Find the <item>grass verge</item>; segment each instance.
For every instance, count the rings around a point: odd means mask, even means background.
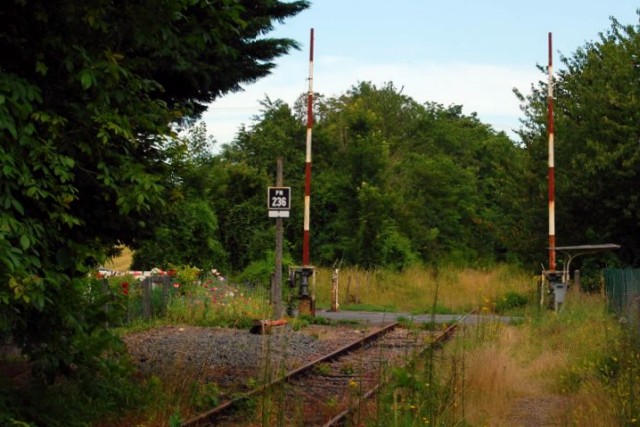
[[[546,425],[575,426],[627,426],[638,425],[640,418],[640,351],[638,331],[619,321],[607,311],[605,301],[601,296],[571,293],[559,314],[530,306],[524,321],[515,326],[489,321],[465,327],[443,351],[424,358],[414,366],[394,372],[394,381],[382,396],[381,411],[372,425],[493,426]]]

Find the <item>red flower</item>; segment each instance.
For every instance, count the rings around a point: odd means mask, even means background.
[[[129,283],[127,282],[122,282],[121,284],[122,292],[125,296],[128,295],[129,289]]]

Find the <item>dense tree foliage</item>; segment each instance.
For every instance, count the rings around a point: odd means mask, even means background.
[[[150,270],[157,267],[167,269],[173,266],[195,266],[207,270],[214,267],[226,269],[228,265],[228,256],[220,241],[218,220],[210,202],[214,192],[212,186],[212,171],[217,163],[210,152],[215,142],[208,134],[204,122],[192,127],[186,137],[168,142],[165,152],[170,159],[171,177],[165,185],[165,197],[161,215],[151,215],[150,226],[154,231],[149,237],[137,243],[131,268],[135,270]]]
[[[504,259],[509,252],[517,260],[521,247],[513,241],[520,238],[517,186],[521,176],[518,163],[523,161],[522,150],[514,145],[505,134],[497,133],[473,116],[464,116],[460,106],[445,107],[430,103],[421,106],[389,83],[380,88],[370,83],[360,83],[338,98],[319,97],[314,108],[317,114],[314,128],[311,230],[313,263],[329,266],[337,261],[369,267],[384,266],[400,269],[416,262],[430,262],[445,258],[467,263],[483,260]],[[224,149],[219,158],[231,168],[243,168],[270,179],[273,186],[275,158],[281,155],[285,160],[285,184],[293,187],[294,200],[292,217],[286,221],[286,238],[294,256],[301,253],[302,196],[304,188],[305,117],[282,102],[265,100],[263,113],[250,128],[241,130],[234,143]],[[264,208],[264,186],[258,186],[256,193],[243,195],[243,200],[253,196],[253,206],[259,207],[250,228],[261,237],[272,228]],[[232,220],[223,227],[233,234],[243,233],[243,223]],[[235,259],[255,259],[237,244],[233,251]],[[273,246],[271,237],[263,251]],[[223,211],[217,211],[222,222]],[[246,245],[256,237],[248,237]]]
[[[623,246],[617,253],[623,263],[640,266],[640,200],[638,192],[640,185],[640,79],[640,26],[623,26],[613,19],[611,29],[600,36],[599,40],[591,42],[580,48],[571,56],[562,58],[564,68],[556,75],[555,90],[556,167],[557,187],[557,240],[560,245],[619,243]],[[526,119],[522,134],[531,161],[528,182],[543,181],[546,161],[546,140],[544,136],[546,83],[540,83],[526,101]],[[543,197],[540,190],[538,200]]]
[[[172,171],[174,150],[164,148],[173,136],[172,125],[197,118],[208,102],[268,74],[274,65],[271,61],[296,46],[292,40],[265,38],[273,23],[294,15],[308,6],[306,1],[169,0],[111,1],[7,0],[0,7],[0,48],[4,58],[0,67],[0,206],[0,330],[3,342],[11,337],[33,355],[40,354],[51,372],[78,361],[82,352],[72,335],[92,333],[74,306],[83,290],[73,282],[101,261],[116,243],[138,244],[152,233],[171,239],[166,220],[159,218],[164,211],[194,233],[215,231],[215,215],[207,203],[184,196],[168,195],[164,189],[179,189],[175,177],[187,178]],[[215,241],[204,241],[210,250],[219,251]],[[191,212],[189,219],[181,215],[180,210]]]

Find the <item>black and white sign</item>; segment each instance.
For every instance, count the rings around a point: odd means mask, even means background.
[[[268,187],[268,203],[269,217],[289,217],[289,212],[291,205],[291,187]]]

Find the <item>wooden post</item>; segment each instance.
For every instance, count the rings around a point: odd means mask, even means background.
[[[339,290],[338,285],[339,269],[335,268],[334,270],[333,268],[332,281],[331,304],[331,312],[335,312],[339,311]]]
[[[280,319],[284,314],[282,298],[282,274],[283,230],[283,219],[277,216],[276,220],[275,243],[275,272],[271,290],[272,314],[274,319]],[[283,186],[283,157],[277,157],[276,186],[280,187]]]
[[[574,284],[577,291],[579,292],[581,291],[580,274],[580,270],[575,270],[574,273]]]

